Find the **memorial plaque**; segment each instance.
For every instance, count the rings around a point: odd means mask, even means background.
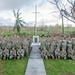
[[[33,36],[33,41],[31,45],[31,47],[38,46],[40,47],[41,43],[39,41],[39,36]]]
[[[33,36],[33,43],[39,43],[39,36]]]

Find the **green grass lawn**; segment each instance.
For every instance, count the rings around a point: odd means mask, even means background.
[[[47,59],[49,60],[44,60],[45,67],[47,75],[75,75],[75,61],[63,60],[57,60]]]
[[[25,73],[28,60],[28,58],[26,56],[24,59],[16,60],[18,59],[14,60],[4,60],[0,61],[0,66],[1,64],[0,69],[0,75],[24,75]]]
[[[0,36],[3,35],[12,36],[16,34],[20,36],[20,37],[25,36],[26,37],[35,35],[34,34],[34,30],[28,29],[29,30],[25,29],[27,30],[21,30],[20,33],[16,33],[15,31],[9,31],[11,32],[7,31],[6,32],[4,31],[0,32]],[[48,35],[49,32],[51,35],[57,33],[63,34],[62,33],[62,28],[49,28],[51,29],[48,29],[44,30],[46,29],[42,30],[36,30],[36,34],[41,36],[42,35]],[[64,28],[64,33],[65,35],[68,34],[66,35],[70,34],[75,31],[75,28]]]

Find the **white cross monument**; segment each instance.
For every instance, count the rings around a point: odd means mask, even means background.
[[[35,19],[34,32],[33,41],[32,45],[40,45],[39,40],[39,36],[36,35],[36,32],[37,28],[36,30],[37,26],[36,28],[37,24],[37,14],[40,12],[37,12],[37,5],[35,5],[35,12],[32,13],[35,13]]]

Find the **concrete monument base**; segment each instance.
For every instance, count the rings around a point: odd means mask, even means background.
[[[42,44],[40,43],[33,43],[32,42],[31,47],[36,46],[40,46]]]
[[[40,46],[42,44],[40,43],[39,42],[39,36],[33,36],[33,44],[32,42],[31,47],[36,46]]]

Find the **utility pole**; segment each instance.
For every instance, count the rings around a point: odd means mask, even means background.
[[[64,37],[64,24],[63,15],[61,15],[62,19],[62,34]]]
[[[61,9],[61,13],[60,13],[62,21],[62,34],[64,37],[64,20],[63,17],[64,19],[63,15],[64,11],[63,13],[63,9]]]
[[[35,13],[35,19],[34,30],[34,35],[36,35],[36,31],[37,21],[37,14],[40,12],[37,12],[37,5],[35,5],[35,12],[32,13]]]

